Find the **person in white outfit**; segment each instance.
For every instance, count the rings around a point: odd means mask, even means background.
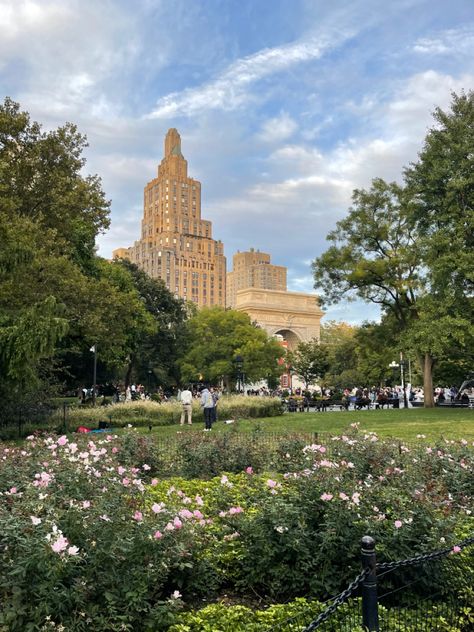
[[[180,399],[182,406],[182,411],[181,416],[180,425],[184,425],[186,416],[187,414],[188,425],[192,425],[192,394],[190,390],[186,387],[180,394]]]

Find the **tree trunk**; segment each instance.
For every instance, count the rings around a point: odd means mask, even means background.
[[[125,389],[127,389],[130,384],[132,371],[133,367],[133,358],[130,358],[128,365],[127,364],[127,369],[125,377]]]
[[[229,394],[231,393],[231,384],[230,379],[228,375],[226,375],[223,377],[223,381],[225,392]]]
[[[423,364],[424,395],[424,408],[433,408],[435,405],[434,399],[433,386],[432,371],[434,363],[434,358],[428,353],[424,353]]]

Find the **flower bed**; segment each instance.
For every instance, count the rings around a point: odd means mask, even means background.
[[[474,447],[463,442],[438,445],[398,446],[352,430],[351,434],[331,438],[326,444],[305,444],[301,441],[275,438],[267,459],[261,447],[261,463],[246,462],[238,473],[222,473],[209,479],[163,478],[174,456],[154,458],[149,440],[129,432],[120,437],[105,434],[69,440],[66,436],[28,439],[23,446],[2,446],[0,477],[0,630],[12,632],[62,626],[67,630],[104,632],[124,629],[158,631],[265,629],[260,624],[277,622],[256,613],[227,609],[225,616],[217,605],[199,612],[196,605],[228,592],[244,600],[257,593],[268,601],[291,600],[305,593],[322,600],[342,589],[359,571],[359,541],[365,533],[377,538],[379,561],[400,559],[455,543],[472,531]],[[460,575],[429,577],[422,590],[430,592],[430,582],[445,581],[455,590],[461,583]],[[217,447],[218,438],[202,436],[200,445]],[[463,556],[473,569],[472,552],[452,550],[455,555]],[[291,615],[292,604],[276,610],[283,619]],[[219,444],[219,451],[228,450],[231,461],[234,446]]]

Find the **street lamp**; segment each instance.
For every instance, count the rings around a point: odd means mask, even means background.
[[[148,395],[151,396],[151,382],[153,371],[151,367],[151,365],[149,365],[147,372],[147,385]]]
[[[400,352],[400,359],[399,363],[392,361],[388,368],[396,369],[400,366],[400,371],[401,385],[403,394],[404,408],[408,408],[408,404],[405,385],[405,368],[406,364],[403,358],[403,352]]]
[[[243,366],[244,360],[242,356],[241,355],[237,355],[234,359],[234,361],[237,371],[238,391],[239,393],[244,391],[243,372]]]
[[[92,351],[94,355],[93,368],[93,387],[92,392],[93,404],[94,408],[96,404],[96,398],[97,376],[97,344],[94,344],[90,349],[91,353]]]

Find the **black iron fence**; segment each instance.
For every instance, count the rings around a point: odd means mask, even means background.
[[[312,632],[316,630],[323,632],[354,632],[360,630],[369,632],[409,630],[415,632],[431,632],[453,630],[468,632],[474,630],[474,613],[468,606],[472,604],[474,571],[459,554],[474,545],[474,536],[466,539],[456,545],[403,560],[379,564],[376,560],[375,541],[369,536],[365,536],[361,543],[362,572],[342,592],[321,606],[322,610],[315,618],[311,607],[307,614],[301,613],[270,628],[267,632]]]

